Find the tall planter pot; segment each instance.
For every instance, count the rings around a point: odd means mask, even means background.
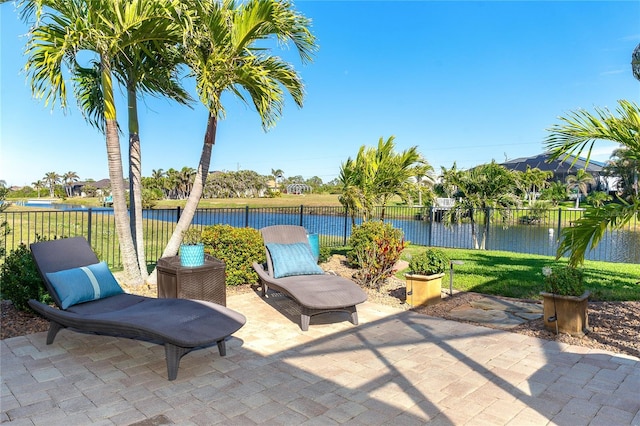
[[[204,243],[192,245],[182,244],[180,247],[180,262],[181,266],[188,267],[194,267],[203,266],[205,257],[204,254]]]
[[[566,333],[574,336],[582,336],[589,331],[588,326],[588,317],[587,313],[588,299],[590,295],[590,291],[586,291],[580,296],[563,296],[551,293],[542,292],[540,293],[543,298],[544,325],[548,331]],[[557,321],[550,321],[548,320],[557,315]]]
[[[429,275],[407,274],[405,275],[406,281],[406,294],[407,292],[406,300],[408,304],[414,307],[419,306],[427,306],[436,304],[441,301],[441,284],[444,273]]]

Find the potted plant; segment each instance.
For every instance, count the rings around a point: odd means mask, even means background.
[[[587,302],[591,292],[584,289],[583,274],[582,270],[569,266],[544,267],[542,271],[544,278],[544,291],[540,293],[543,298],[544,318],[545,328],[557,334],[561,332],[576,336],[584,335],[588,330]]]
[[[413,306],[420,306],[436,304],[441,300],[441,284],[444,273],[449,264],[449,259],[443,250],[435,248],[428,248],[423,252],[411,257],[409,264],[409,273],[405,275],[407,282],[407,303]]]
[[[201,230],[191,227],[182,233],[183,239],[180,248],[180,262],[181,266],[191,267],[195,267],[204,265],[204,245],[202,242],[202,234]]]

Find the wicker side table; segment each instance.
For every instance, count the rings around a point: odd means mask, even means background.
[[[225,264],[217,258],[205,255],[205,265],[197,267],[181,267],[179,256],[168,257],[159,259],[157,264],[158,276],[158,298],[178,298],[204,300],[226,306],[226,293]]]

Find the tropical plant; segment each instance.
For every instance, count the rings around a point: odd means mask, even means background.
[[[0,268],[0,291],[1,299],[6,300],[11,300],[14,306],[19,310],[30,310],[28,302],[31,298],[46,303],[53,302],[46,290],[44,284],[33,260],[30,249],[22,242],[18,247],[10,252]]]
[[[45,186],[45,182],[42,180],[38,180],[34,182],[32,182],[33,187],[37,192],[37,197],[40,198],[40,190],[44,188]]]
[[[568,266],[557,266],[555,267],[544,267],[542,271],[544,278],[544,291],[550,293],[565,296],[582,296],[585,290],[583,279],[583,271],[574,267]]]
[[[408,267],[411,273],[421,275],[431,275],[444,273],[449,265],[449,259],[445,252],[441,249],[435,248],[426,248],[424,251],[412,256],[409,261]]]
[[[525,171],[518,175],[520,184],[526,195],[528,204],[533,205],[537,198],[537,194],[544,190],[549,184],[548,179],[553,176],[553,171],[543,171],[536,167],[532,169],[528,164]]]
[[[607,109],[595,108],[595,114],[582,110],[572,112],[566,117],[560,117],[561,124],[556,124],[549,129],[550,133],[545,142],[552,153],[553,158],[565,158],[570,155],[580,156],[584,149],[588,150],[587,161],[590,157],[592,149],[597,140],[606,140],[616,142],[629,150],[628,157],[636,160],[640,159],[640,109],[636,103],[620,99],[616,116]],[[575,266],[583,262],[587,249],[596,247],[609,226],[618,230],[635,217],[640,219],[640,199],[636,196],[632,196],[625,200],[588,209],[581,218],[574,222],[574,226],[563,228],[561,235],[561,241],[556,254],[557,258],[569,252],[569,265]]]
[[[70,171],[66,173],[65,173],[61,176],[65,191],[66,196],[69,197],[73,196],[73,183],[78,181],[79,177],[76,172]]]
[[[611,196],[610,196],[606,193],[602,191],[594,191],[587,196],[587,202],[591,205],[595,207],[601,207],[606,202],[611,200]]]
[[[459,170],[454,163],[453,167],[448,170],[443,168],[442,177],[446,186],[455,188],[456,201],[451,209],[447,211],[445,216],[448,225],[459,223],[467,217],[470,222],[474,249],[485,249],[487,233],[493,217],[506,223],[512,212],[512,207],[520,205],[520,199],[517,194],[518,189],[517,185],[518,179],[517,175],[493,161],[491,163],[479,166],[467,171]],[[478,225],[478,217],[482,217],[482,225]]]
[[[434,169],[426,160],[423,160],[423,163],[415,166],[414,165],[412,174],[416,181],[416,186],[418,194],[418,205],[421,206],[423,205],[423,188],[432,188],[435,183],[435,179],[433,175]],[[433,192],[429,191],[430,196],[428,201],[431,202],[433,198]]]
[[[587,196],[589,186],[595,184],[595,180],[592,175],[588,173],[583,169],[578,169],[575,175],[568,175],[566,179],[568,189],[575,191],[576,195],[576,201],[575,208],[579,208],[579,202],[582,195]]]
[[[317,48],[314,37],[309,29],[310,23],[309,19],[298,13],[289,2],[273,0],[249,0],[238,4],[230,0],[217,2],[193,0],[187,3],[194,12],[192,23],[184,32],[183,55],[191,74],[195,79],[199,98],[209,111],[203,146],[193,185],[182,214],[163,253],[163,257],[175,255],[178,249],[182,231],[190,224],[202,194],[216,137],[218,121],[226,113],[222,103],[222,93],[229,92],[246,103],[249,97],[259,115],[265,130],[273,126],[282,112],[285,90],[291,95],[298,106],[302,106],[304,94],[302,80],[291,64],[270,53],[272,48],[264,41],[275,38],[280,46],[293,43],[303,62],[309,61]]]
[[[225,263],[226,285],[233,286],[258,283],[258,276],[252,266],[253,262],[262,263],[266,261],[266,255],[261,235],[258,230],[251,228],[236,228],[229,225],[214,225],[203,228],[202,237],[206,252]]]
[[[551,182],[548,187],[542,190],[540,199],[550,201],[554,206],[558,206],[559,203],[563,201],[567,198],[567,192],[566,187],[563,183],[559,181]]]
[[[400,153],[395,152],[394,135],[385,140],[380,137],[377,148],[361,146],[355,160],[349,158],[341,165],[339,179],[342,186],[342,193],[339,201],[351,212],[352,224],[355,224],[355,215],[358,209],[362,209],[365,221],[372,219],[374,207],[378,203],[381,207],[379,219],[384,220],[386,206],[390,198],[394,196],[406,198],[408,187],[408,180],[414,175],[416,165],[426,165],[415,146]]]
[[[117,79],[126,72],[121,67],[126,63],[143,71],[149,70],[136,60],[166,44],[168,32],[166,24],[175,25],[166,12],[167,7],[181,4],[146,0],[115,0],[107,2],[96,0],[30,0],[23,3],[23,18],[35,16],[37,20],[29,34],[26,51],[27,59],[26,68],[34,95],[54,105],[58,102],[66,109],[66,70],[71,73],[77,98],[88,122],[98,126],[105,132],[109,173],[113,198],[114,214],[127,282],[133,285],[142,283],[143,263],[138,263],[136,246],[130,229],[123,175],[116,109],[113,86],[114,72]],[[87,67],[80,67],[75,55],[82,50],[94,52],[97,60]],[[161,69],[156,62],[153,69]],[[137,232],[138,242],[143,243]],[[131,116],[130,124],[136,124]],[[130,164],[135,170],[136,164]]]
[[[633,152],[626,148],[620,148],[613,151],[608,162],[606,164],[603,171],[605,175],[615,178],[615,188],[619,197],[627,199],[634,196],[638,198],[639,189],[638,178],[639,180],[640,160],[634,157]]]
[[[184,105],[191,99],[177,81],[178,57],[174,46],[181,40],[180,27],[173,22],[178,14],[175,10],[176,2],[155,2],[148,6],[143,12],[147,18],[156,20],[156,31],[145,41],[122,46],[120,52],[113,57],[112,71],[121,86],[126,89],[128,107],[129,153],[129,213],[134,247],[142,278],[146,279],[147,275],[142,220],[142,209],[146,203],[142,188],[142,178],[141,174],[142,164],[137,102],[139,96],[146,94],[166,96]],[[92,61],[89,67],[76,66],[75,70],[76,92],[81,110],[88,122],[100,129],[104,129],[104,119],[103,98],[99,63]]]
[[[60,183],[60,179],[61,177],[58,173],[54,172],[47,172],[43,178],[46,183],[46,186],[49,188],[50,198],[53,198],[55,194],[55,190],[56,184]]]
[[[183,232],[182,237],[182,245],[197,245],[202,243],[202,230],[192,226]]]
[[[365,222],[360,226],[354,228],[349,241],[351,248],[347,253],[347,258],[350,264],[358,269],[353,277],[357,282],[367,287],[379,289],[386,279],[392,275],[396,264],[406,246],[401,229],[394,229],[391,224],[375,220]]]
[[[271,176],[273,177],[274,181],[274,189],[276,189],[279,187],[278,182],[279,179],[283,179],[284,175],[284,171],[281,169],[271,169]]]

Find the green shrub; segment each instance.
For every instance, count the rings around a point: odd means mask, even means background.
[[[370,245],[375,239],[396,238],[402,238],[402,232],[393,228],[391,224],[375,220],[363,222],[361,225],[353,227],[351,235],[348,241],[350,248],[346,254],[347,260],[350,265],[355,268],[361,267],[358,260],[358,253],[365,247]]]
[[[321,246],[319,250],[319,258],[318,263],[322,263],[326,262],[329,258],[331,254],[331,248],[329,247],[323,247]]]
[[[18,309],[23,311],[31,309],[28,304],[28,299],[34,299],[47,304],[53,302],[46,289],[37,269],[29,248],[22,242],[18,247],[10,252],[5,259],[0,270],[0,295],[2,299],[11,300],[14,306]]]
[[[426,250],[411,257],[408,267],[412,274],[425,275],[431,275],[443,273],[445,272],[449,264],[449,259],[443,250],[435,248],[427,248]]]
[[[393,274],[393,269],[406,245],[404,241],[402,231],[394,228],[392,225],[377,221],[368,221],[353,229],[349,242],[352,249],[347,253],[347,258],[350,264],[358,269],[354,276],[356,281],[365,286],[379,289],[386,279]]]
[[[581,296],[585,291],[583,279],[583,270],[567,266],[557,266],[552,268],[548,267],[543,268],[544,282],[544,291],[550,293],[566,296]]]
[[[259,231],[251,228],[236,228],[229,225],[215,225],[205,227],[202,232],[202,241],[205,245],[205,251],[225,263],[226,271],[226,285],[233,286],[247,284],[254,284],[258,282],[258,277],[252,266],[253,262],[264,263],[266,259],[263,241]]]

